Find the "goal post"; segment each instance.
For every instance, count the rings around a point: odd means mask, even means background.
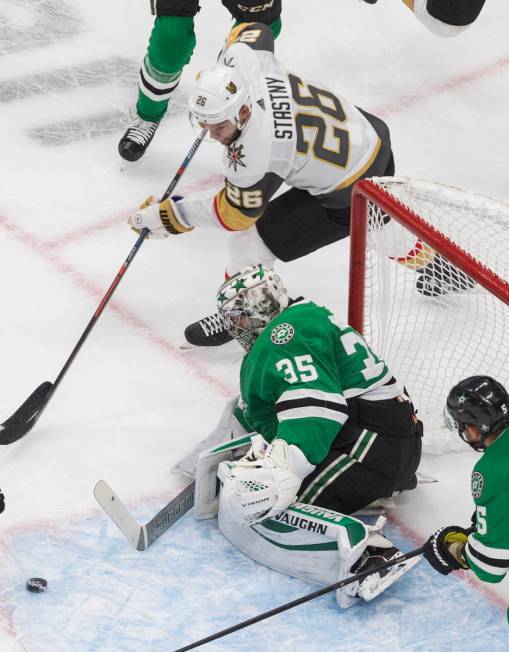
[[[349,285],[349,323],[364,336],[375,352],[386,360],[393,372],[407,387],[425,427],[425,449],[432,453],[461,448],[460,439],[444,435],[442,413],[447,394],[451,386],[466,376],[477,374],[491,375],[507,386],[509,378],[509,205],[459,189],[418,179],[386,177],[361,180],[353,189]]]

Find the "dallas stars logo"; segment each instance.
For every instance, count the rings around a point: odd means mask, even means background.
[[[483,475],[480,472],[476,471],[472,473],[471,480],[471,490],[473,498],[476,499],[480,498],[483,489],[484,481]]]
[[[271,340],[274,344],[279,345],[285,344],[290,341],[293,337],[295,333],[295,329],[291,324],[287,323],[283,323],[273,328],[271,335]]]
[[[233,167],[236,172],[239,166],[246,167],[246,164],[241,160],[246,157],[242,152],[244,144],[237,145],[233,142],[228,148],[228,154],[227,152],[228,162],[228,166]]]

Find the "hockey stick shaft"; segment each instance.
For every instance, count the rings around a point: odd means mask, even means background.
[[[244,621],[191,644],[177,649],[173,652],[184,652],[201,646],[249,626],[295,607],[328,593],[358,581],[361,581],[372,574],[389,568],[402,562],[422,554],[425,550],[425,546],[416,549],[369,570],[364,571],[311,593],[247,620]]]
[[[15,413],[0,425],[0,445],[10,444],[20,439],[34,426],[62,380],[110,299],[150,231],[146,227],[142,231],[100,303],[95,312],[64,365],[53,383],[46,381],[37,387],[21,406],[17,409]],[[174,190],[206,134],[206,130],[202,130],[190,149],[162,197],[161,201],[165,200]]]
[[[145,549],[151,545],[155,541],[193,507],[194,503],[195,489],[195,483],[194,481],[184,489],[171,501],[164,507],[145,525],[146,543]]]
[[[139,551],[144,551],[185,514],[193,507],[195,485],[194,481],[187,486],[165,506],[149,521],[144,525],[137,522],[121,500],[106,482],[101,479],[94,488],[94,495],[98,503],[109,517],[118,527],[126,539]]]

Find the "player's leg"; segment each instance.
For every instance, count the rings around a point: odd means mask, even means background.
[[[134,122],[129,127],[119,143],[119,153],[125,159],[131,161],[138,160],[143,155],[151,141],[167,109],[169,102],[179,83],[183,67],[188,63],[192,55],[196,42],[194,31],[194,16],[199,9],[197,0],[158,0],[157,5],[157,14],[149,41],[147,51],[140,70],[138,97]]]
[[[358,401],[362,406],[364,426],[355,425],[355,415],[345,424],[333,445],[328,456],[305,480],[300,490],[299,501],[321,506],[327,506],[346,514],[352,514],[380,498],[389,497],[395,492],[415,487],[415,473],[420,461],[422,428],[420,422],[415,422],[411,403],[401,403],[394,399],[387,401]]]
[[[461,33],[476,20],[484,5],[485,0],[402,0],[411,9],[418,20],[430,31],[439,36],[446,37],[452,37]]]
[[[417,271],[422,272],[417,276],[416,283],[416,288],[418,292],[424,296],[431,297],[436,297],[455,292],[463,292],[471,289],[475,286],[475,282],[467,275],[453,265],[438,253],[435,253],[433,259],[424,267]]]
[[[335,511],[298,503],[293,504],[279,515],[252,527],[238,524],[229,516],[219,498],[218,525],[224,536],[242,552],[256,561],[277,571],[314,583],[325,585],[341,580],[354,573],[373,568],[401,553],[381,534],[378,528],[370,528],[357,519],[349,517]],[[383,591],[414,564],[404,562],[385,573],[375,573],[360,583],[354,583],[337,591],[336,595],[339,606],[346,609],[359,599],[370,600]]]

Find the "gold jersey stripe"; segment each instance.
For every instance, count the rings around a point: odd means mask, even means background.
[[[253,22],[249,23],[243,22],[245,23],[241,23],[232,29],[229,34],[226,43],[226,47],[230,46],[238,39],[240,32],[244,30],[247,26],[255,24]]]
[[[214,199],[214,209],[219,222],[226,229],[230,231],[238,231],[245,230],[251,227],[259,216],[249,217],[233,206],[227,201],[224,188],[217,193]]]
[[[373,163],[375,159],[378,154],[381,147],[381,141],[379,137],[377,137],[377,141],[373,152],[371,156],[364,166],[351,176],[349,177],[336,187],[333,189],[336,191],[343,189],[351,185],[360,178]]]

